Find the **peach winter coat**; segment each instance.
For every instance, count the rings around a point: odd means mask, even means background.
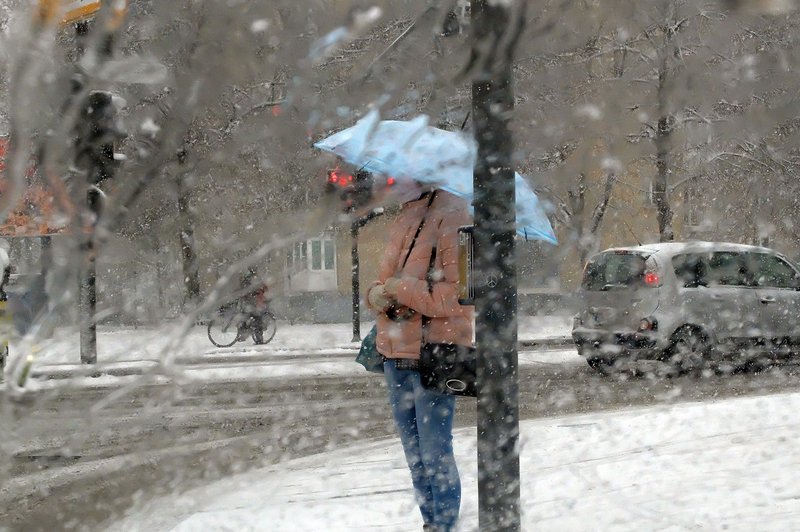
[[[473,307],[458,304],[458,227],[472,223],[466,200],[437,189],[432,205],[428,207],[429,196],[405,203],[396,221],[391,225],[389,239],[379,267],[379,279],[370,286],[370,290],[392,277],[400,279],[394,286],[392,295],[399,303],[417,311],[409,320],[394,322],[378,309],[371,309],[377,312],[377,350],[388,358],[419,359],[422,336],[422,314],[430,318],[426,333],[426,341],[473,345]],[[423,216],[425,222],[411,250],[406,265],[402,265]],[[426,279],[434,244],[436,253],[431,284]]]

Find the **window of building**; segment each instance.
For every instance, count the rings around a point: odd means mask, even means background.
[[[311,270],[321,270],[322,258],[322,242],[319,240],[311,240]]]
[[[332,240],[327,239],[323,242],[323,246],[324,258],[323,265],[325,270],[334,270],[335,264],[335,255],[334,244]]]
[[[287,255],[287,265],[289,269],[296,272],[301,270],[322,271],[335,271],[335,245],[333,239],[325,237],[296,242],[290,249]]]
[[[307,269],[307,243],[305,240],[300,242],[295,242],[293,246],[288,250],[287,257],[287,266],[289,269],[295,271]]]
[[[329,238],[310,239],[310,248],[311,254],[310,259],[311,271],[317,271],[323,270],[332,271],[335,269],[335,248],[333,240]]]

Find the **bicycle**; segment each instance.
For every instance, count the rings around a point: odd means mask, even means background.
[[[214,317],[209,321],[207,329],[208,338],[216,347],[229,347],[250,337],[258,345],[262,345],[271,341],[276,334],[277,326],[277,320],[274,314],[266,310],[259,312],[262,322],[262,331],[261,338],[258,338],[258,331],[254,326],[257,317],[245,310],[240,302],[222,306]]]

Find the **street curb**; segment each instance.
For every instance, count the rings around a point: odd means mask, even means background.
[[[77,367],[72,364],[65,364],[62,369],[56,365],[44,366],[40,368],[32,369],[29,378],[49,380],[67,379],[77,377],[95,377],[108,376],[121,377],[138,375],[142,375],[156,366],[158,362],[152,361],[146,361],[138,360],[134,366],[123,365],[124,362],[106,366],[100,365],[88,365],[84,367]]]

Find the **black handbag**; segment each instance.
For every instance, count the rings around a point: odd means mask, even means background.
[[[419,369],[422,385],[427,389],[437,391],[444,394],[473,397],[477,397],[476,378],[477,355],[475,347],[444,343],[424,343],[421,348]]]
[[[423,340],[420,355],[419,373],[423,387],[443,394],[473,397],[477,396],[476,378],[477,370],[477,353],[474,347],[448,343],[431,343],[425,341],[426,332],[430,321],[430,317],[422,316],[422,336]],[[435,245],[432,249],[427,278],[429,290],[433,291],[433,272],[436,253]]]

